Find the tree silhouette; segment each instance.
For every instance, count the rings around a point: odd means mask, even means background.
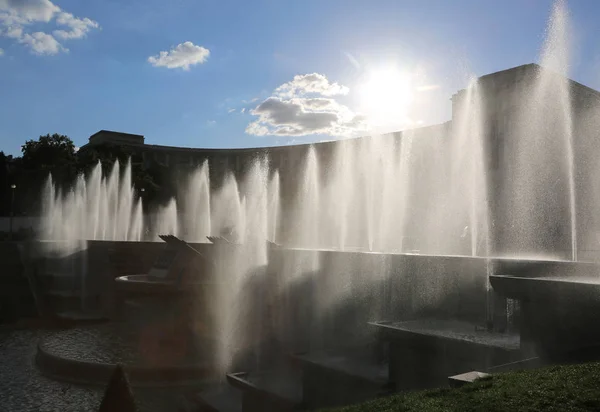
[[[38,140],[28,140],[22,147],[22,165],[25,170],[36,171],[41,174],[48,174],[50,171],[57,180],[73,178],[77,170],[77,159],[75,146],[73,142],[68,136],[56,134],[40,136]]]

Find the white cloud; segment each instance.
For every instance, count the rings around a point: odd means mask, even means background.
[[[0,48],[0,56],[3,56],[4,54],[4,50]]]
[[[46,33],[40,32],[35,32],[31,34],[25,33],[18,42],[28,45],[31,49],[33,53],[41,55],[53,55],[63,51],[67,52],[68,50],[63,47],[54,37]]]
[[[17,25],[18,26],[11,26],[6,28],[3,33],[7,37],[15,39],[20,39],[23,35],[23,29],[22,27]]]
[[[88,18],[79,18],[70,13],[64,11],[49,0],[0,0],[0,35],[14,39],[20,43],[28,46],[33,53],[43,55],[55,54],[69,51],[56,39],[66,40],[83,38],[92,29],[99,28],[99,24]],[[41,31],[29,32],[25,29],[32,24],[39,25],[52,23],[53,19],[56,26],[66,28],[53,30],[53,35]]]
[[[230,113],[232,113],[236,111],[237,110],[233,108],[229,108],[227,112]]]
[[[338,84],[339,83],[330,83],[324,74],[313,73],[312,74],[296,75],[292,81],[285,83],[277,88],[274,94],[284,97],[289,97],[307,94],[319,94],[324,96],[345,95],[349,93],[349,88]]]
[[[0,0],[0,21],[5,21],[14,24],[27,24],[35,22],[41,22],[48,23],[54,16],[54,14],[60,11],[59,7],[55,5],[49,0]]]
[[[249,113],[259,118],[247,125],[246,133],[261,136],[269,135],[282,136],[302,136],[318,134],[339,137],[347,137],[366,132],[369,128],[367,120],[364,116],[355,113],[345,105],[339,103],[329,96],[348,94],[349,90],[346,86],[331,82],[322,74],[313,73],[304,75],[296,75],[293,80],[282,85],[275,89],[274,95],[266,99]]]
[[[85,37],[90,30],[95,28],[99,28],[99,24],[96,22],[87,18],[82,19],[74,17],[71,13],[61,12],[56,19],[56,23],[63,26],[66,26],[70,30],[55,30],[54,33],[55,36],[64,40],[69,39],[79,39]]]
[[[158,55],[149,57],[147,61],[156,67],[165,67],[172,69],[181,68],[186,71],[190,69],[190,66],[204,63],[208,58],[210,54],[209,50],[203,47],[195,45],[191,41],[187,41],[180,44],[168,51],[161,51]]]

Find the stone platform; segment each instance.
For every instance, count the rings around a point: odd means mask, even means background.
[[[187,410],[197,412],[242,412],[242,395],[239,390],[225,383],[222,383],[208,386],[198,393],[193,393],[187,400]]]
[[[171,335],[168,325],[151,325],[140,333],[133,333],[128,330],[128,325],[119,323],[106,323],[44,333],[37,346],[36,363],[44,375],[64,381],[95,384],[107,382],[116,364],[122,365],[129,376],[132,385],[178,385],[197,384],[215,375],[214,366],[211,361],[215,343],[207,339],[192,339],[188,336]]]
[[[293,411],[302,409],[302,384],[300,376],[291,372],[289,373],[283,373],[279,371],[268,371],[270,372],[240,373],[232,373],[227,375],[227,379],[230,385],[242,391],[242,411],[247,412],[278,411]]]
[[[351,354],[324,352],[307,353],[294,355],[293,359],[301,363],[302,367],[302,380],[303,406],[309,409],[318,409],[328,407],[334,407],[363,402],[389,393],[389,364],[376,362],[368,356],[369,352],[365,350],[366,354],[359,355]]]
[[[600,347],[600,330],[598,326],[597,313],[600,306],[600,267],[596,265],[587,265],[572,263],[570,271],[560,272],[549,272],[545,274],[531,273],[526,272],[522,273],[495,275],[490,276],[490,283],[499,294],[519,301],[520,309],[519,327],[523,347],[529,357],[543,357],[546,362],[554,363],[573,356],[579,351]]]
[[[418,335],[438,339],[452,341],[458,341],[471,344],[508,350],[519,350],[520,346],[520,339],[518,334],[498,333],[488,331],[471,323],[458,320],[430,319],[418,319],[420,320],[401,321],[397,322],[387,321],[370,322],[371,325],[381,328],[386,332],[396,335]]]
[[[0,374],[3,380],[0,386],[0,411],[21,412],[48,412],[52,411],[71,412],[97,412],[104,393],[106,382],[102,382],[98,385],[88,385],[74,384],[50,379],[41,373],[33,361],[36,353],[38,338],[47,332],[40,329],[14,330],[2,325],[0,329]],[[138,387],[133,388],[135,402],[141,412],[170,412],[179,408],[181,397],[189,391],[189,387]]]
[[[447,386],[447,377],[471,370],[485,371],[494,366],[504,364],[521,359],[520,336],[515,334],[493,332],[472,323],[459,320],[439,319],[430,319],[391,322],[374,322],[370,324],[379,328],[383,339],[389,341],[389,371],[390,383],[397,390],[407,390],[422,389]]]

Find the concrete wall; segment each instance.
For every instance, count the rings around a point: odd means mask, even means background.
[[[486,287],[488,269],[484,259],[460,257],[388,254],[284,249],[271,249],[266,275],[231,274],[251,281],[253,290],[272,290],[271,304],[277,313],[272,321],[279,334],[296,341],[318,339],[323,345],[337,342],[370,339],[372,332],[366,322],[381,320],[403,320],[426,316],[464,319],[483,325],[486,321],[487,296]],[[114,297],[113,280],[118,275],[147,273],[164,246],[163,242],[124,242],[88,241],[86,251],[74,250],[65,254],[65,247],[56,242],[31,242],[30,258],[41,258],[41,270],[51,273],[66,271],[79,278],[89,302],[103,304],[108,310]],[[225,264],[228,255],[211,244],[196,244],[195,248]],[[215,257],[223,252],[226,257]]]
[[[41,226],[41,218],[37,217],[30,217],[14,216],[13,219],[13,231],[26,230],[32,230],[37,232]],[[0,232],[9,232],[10,228],[10,217],[0,217]]]
[[[19,248],[20,244],[17,242],[0,242],[0,260],[2,267],[0,271],[0,323],[12,322],[24,317],[36,317],[37,311],[33,295],[30,289],[29,283],[24,273],[24,263]]]
[[[371,321],[392,320],[398,321],[430,316],[438,318],[450,318],[466,320],[484,326],[486,321],[487,296],[486,291],[487,269],[485,260],[461,257],[406,255],[389,255],[369,253],[346,253],[331,251],[312,251],[283,249],[273,252],[269,268],[286,293],[281,295],[278,305],[281,309],[277,332],[304,350],[313,349],[317,346],[330,347],[349,346],[368,343],[374,339],[376,330],[366,324]]]

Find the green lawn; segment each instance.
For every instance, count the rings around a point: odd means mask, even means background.
[[[600,411],[600,362],[576,365],[558,366],[496,375],[456,389],[441,389],[400,394],[357,405],[336,409],[337,412],[396,411],[426,412],[431,411],[483,411],[487,412],[500,411],[512,412],[533,411],[559,411],[563,412],[580,411]]]

